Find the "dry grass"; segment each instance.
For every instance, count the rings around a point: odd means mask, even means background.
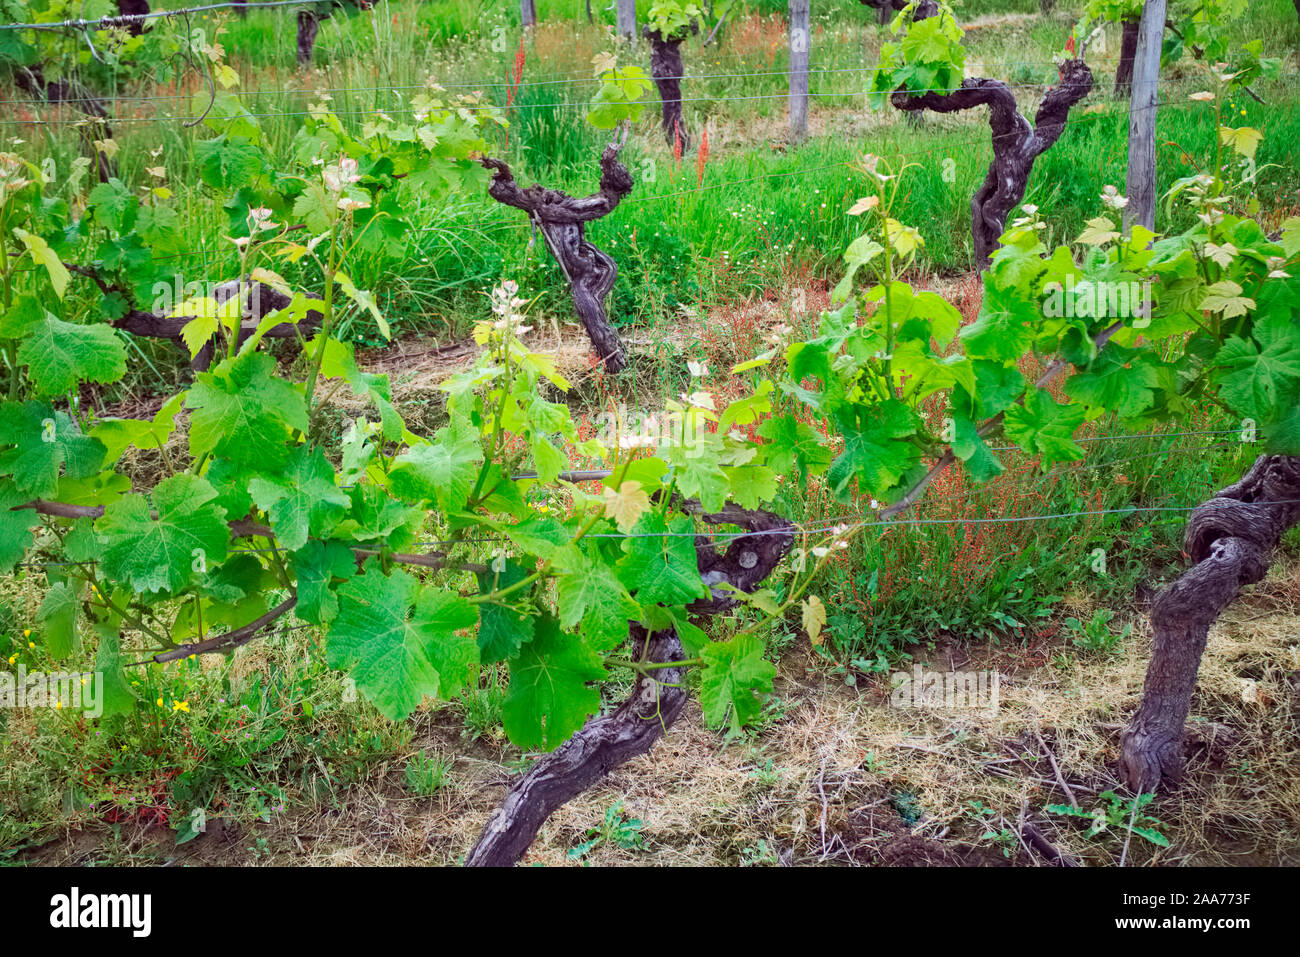
[[[1097,806],[1097,794],[1114,786],[1119,729],[1137,704],[1150,647],[1145,619],[1139,615],[1123,653],[1109,659],[1077,657],[1061,667],[1058,644],[1011,647],[943,645],[917,650],[917,660],[932,670],[997,670],[1002,677],[998,710],[916,710],[891,707],[885,678],[855,690],[832,682],[796,651],[783,659],[777,684],[779,703],[761,732],[732,742],[705,728],[694,703],[662,743],[556,813],[543,828],[526,863],[571,864],[567,854],[618,800],[644,824],[645,848],[631,851],[600,843],[587,858],[597,865],[732,865],[747,861],[793,864],[1038,864],[1043,858],[1016,841],[1009,860],[981,837],[969,801],[993,809],[993,831],[1029,820],[1061,851],[1090,864],[1115,863],[1123,843],[1122,832],[1087,840],[1083,823],[1044,813],[1044,805],[1070,802],[1046,754],[1049,748],[1064,781],[1085,810]],[[1134,839],[1127,855],[1131,865],[1300,863],[1300,628],[1300,558],[1290,554],[1263,583],[1238,600],[1212,632],[1189,722],[1189,770],[1184,784],[1159,797],[1148,811],[1162,820],[1172,846],[1164,851]],[[417,714],[411,748],[456,755],[451,784],[430,798],[414,798],[402,785],[403,756],[381,765],[327,803],[298,799],[276,823],[249,831],[214,820],[204,838],[172,850],[170,831],[141,829],[124,837],[129,853],[163,855],[189,863],[446,864],[460,861],[511,779],[506,762],[515,752],[461,741],[457,706]],[[39,858],[48,864],[96,860],[103,847],[88,833],[69,833],[45,846]],[[236,670],[253,674],[271,662],[251,648],[239,657]],[[898,810],[911,801],[920,817],[906,824]],[[266,842],[256,854],[250,846],[257,837]]]

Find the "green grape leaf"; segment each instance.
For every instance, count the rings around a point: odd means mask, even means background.
[[[1003,471],[1004,467],[979,435],[977,425],[970,417],[963,415],[953,415],[952,422],[954,437],[950,444],[953,452],[964,464],[972,479],[978,483],[986,482]]]
[[[1067,380],[1063,389],[1067,395],[1091,407],[1094,417],[1105,411],[1117,412],[1123,418],[1136,417],[1150,408],[1154,401],[1153,389],[1158,383],[1157,371],[1147,357],[1112,343],[1109,347],[1101,351],[1085,370],[1078,372]]]
[[[98,718],[110,718],[134,711],[138,698],[125,674],[121,651],[120,620],[115,616],[106,621],[96,622],[92,627],[98,638],[95,666],[96,675],[101,677]],[[125,600],[127,596],[121,596]]]
[[[1225,127],[1219,127],[1220,142],[1224,145],[1231,147],[1234,151],[1247,158],[1253,160],[1258,146],[1264,135],[1258,130],[1248,127],[1233,128]]]
[[[1025,392],[1026,384],[1024,378],[1016,366],[986,361],[977,361],[972,363],[977,387],[975,403],[976,407],[970,411],[979,418],[989,418],[1009,408]]]
[[[1237,412],[1262,422],[1274,417],[1280,401],[1300,387],[1300,336],[1289,331],[1296,327],[1284,317],[1277,321],[1257,326],[1255,336],[1259,343],[1234,336],[1228,338],[1214,360],[1220,368],[1216,375],[1222,397]]]
[[[866,234],[854,240],[847,248],[843,256],[848,270],[832,291],[831,298],[834,303],[847,298],[852,290],[853,281],[856,274],[863,266],[884,251],[884,247]]]
[[[174,430],[184,397],[183,393],[172,396],[160,409],[151,421],[131,419],[109,418],[99,418],[88,434],[102,442],[106,448],[105,462],[116,463],[128,447],[156,451],[164,446]]]
[[[555,618],[543,617],[537,621],[535,636],[510,664],[510,680],[503,706],[504,725],[510,740],[522,749],[555,750],[600,709],[600,693],[587,683],[605,680],[607,673],[598,654],[575,636],[563,632]]]
[[[564,550],[562,558],[557,558],[556,565],[562,573],[557,580],[556,586],[560,625],[568,630],[581,623],[584,638],[590,646],[598,651],[610,650],[623,643],[628,635],[628,621],[637,619],[641,611],[611,567],[598,560],[594,560],[576,547]]]
[[[966,354],[973,359],[985,359],[1006,364],[1017,361],[1029,351],[1033,341],[1033,330],[1041,318],[1035,303],[1014,289],[1003,289],[986,278],[983,304],[975,322],[961,330],[959,337],[963,342]]]
[[[936,292],[923,291],[915,294],[913,313],[929,320],[931,334],[940,348],[945,349],[952,343],[961,326],[961,312]]]
[[[267,512],[278,542],[287,550],[295,551],[303,547],[309,536],[324,537],[331,531],[337,519],[351,503],[349,497],[336,485],[333,468],[320,449],[301,444],[292,451],[284,474],[272,477],[264,474],[254,477],[249,484],[249,491],[257,507]]]
[[[102,543],[94,530],[93,518],[83,517],[75,520],[72,527],[63,538],[63,551],[66,558],[73,562],[96,562],[102,549]]]
[[[568,529],[557,519],[544,516],[534,516],[516,524],[503,526],[503,529],[512,542],[529,554],[538,556],[544,559],[550,558],[557,549],[567,544],[572,536]]]
[[[129,231],[130,227],[128,220],[132,210],[138,206],[138,202],[132,194],[129,188],[118,179],[114,178],[94,187],[89,193],[88,204],[94,215],[95,221],[109,232],[115,234]]]
[[[730,488],[727,476],[717,464],[703,456],[695,457],[688,454],[673,454],[670,459],[676,467],[675,474],[679,491],[688,497],[698,499],[706,511],[716,511],[722,508],[726,501]],[[678,447],[674,447],[674,453]]]
[[[712,727],[721,727],[730,720],[730,728],[737,732],[760,713],[764,697],[771,692],[776,668],[763,658],[763,646],[755,636],[742,636],[727,642],[713,642],[700,651],[705,663],[701,672],[700,700],[706,722]]]
[[[654,456],[649,456],[644,458],[636,459],[627,464],[625,472],[620,476],[616,474],[604,479],[603,485],[612,488],[616,487],[613,483],[617,481],[625,482],[636,481],[647,494],[651,494],[655,491],[661,489],[669,472],[668,464],[661,458]]]
[[[385,540],[397,550],[413,539],[415,532],[428,515],[423,509],[399,501],[377,486],[366,484],[354,486],[350,491],[351,510],[335,529],[335,537],[362,541]]]
[[[45,268],[57,296],[62,300],[70,278],[69,271],[63,264],[56,253],[43,238],[20,228],[15,227],[12,234],[24,244],[36,264]]]
[[[17,488],[33,497],[47,498],[55,495],[61,470],[71,478],[86,478],[98,472],[106,451],[103,443],[80,432],[78,425],[63,412],[56,412],[46,403],[30,401],[24,403],[6,402],[0,405],[0,446],[15,446],[0,453],[0,473],[11,475]]]
[[[224,560],[227,555],[229,536],[225,510],[211,503],[217,493],[206,480],[187,474],[180,474],[160,481],[150,495],[158,518],[151,517],[149,500],[142,495],[127,496],[107,506],[104,514],[95,524],[95,530],[103,544],[102,564],[108,577],[129,583],[137,592],[178,591],[190,582],[196,572],[200,573]]]
[[[733,425],[751,425],[772,411],[770,395],[775,388],[770,380],[763,380],[751,395],[740,398],[727,405],[719,421],[718,432],[724,434],[729,432]]]
[[[535,618],[499,604],[483,603],[479,605],[480,625],[477,636],[481,662],[486,665],[515,658],[523,645],[532,640],[535,628]],[[499,574],[491,571],[477,575],[480,593],[484,594],[514,585],[527,577],[528,571],[517,563],[507,562]],[[504,600],[522,598],[527,593],[521,589]]]
[[[110,383],[119,380],[126,372],[125,347],[113,329],[106,325],[90,325],[65,322],[47,312],[41,322],[30,328],[18,351],[18,360],[28,366],[31,378],[40,395],[61,395],[73,390],[82,382]]]
[[[52,585],[46,594],[38,612],[46,648],[51,657],[57,660],[65,658],[80,646],[80,637],[77,627],[82,587],[81,582],[59,582]]]
[[[764,502],[771,501],[776,495],[778,490],[776,471],[766,466],[747,465],[743,466],[724,468],[730,484],[730,498],[742,507],[752,509],[757,508]]]
[[[1043,456],[1044,464],[1079,460],[1084,457],[1083,451],[1073,438],[1073,434],[1084,421],[1086,413],[1082,406],[1058,404],[1047,391],[1040,388],[1027,395],[1023,405],[1012,406],[1005,414],[1004,431],[1008,438],[1027,452]]]
[[[822,438],[814,429],[788,413],[762,421],[756,431],[758,436],[768,441],[763,447],[767,463],[777,474],[786,475],[797,465],[801,479],[811,474],[821,473],[832,460],[832,452],[822,443]]]
[[[289,453],[286,443],[294,430],[305,433],[308,427],[305,398],[298,387],[275,375],[275,359],[264,353],[250,353],[223,362],[212,371],[198,374],[196,382],[185,397],[185,405],[192,410],[189,438],[190,453],[197,458],[210,453],[238,464],[264,469],[282,469],[288,461]]]
[[[413,576],[399,569],[385,577],[375,559],[370,559],[363,573],[338,588],[339,610],[328,632],[327,657],[331,667],[350,672],[358,687],[383,715],[392,720],[402,720],[417,709],[425,695],[450,698],[467,684],[479,661],[478,646],[474,638],[455,633],[476,626],[479,617],[474,605],[456,593],[422,586]]]
[[[336,271],[335,280],[343,291],[355,304],[369,312],[376,322],[377,327],[380,333],[386,340],[391,338],[391,331],[388,323],[380,310],[372,292],[368,290],[359,290],[348,275],[340,271]]]
[[[436,431],[434,441],[413,446],[395,460],[389,476],[393,493],[403,499],[435,501],[443,512],[457,512],[464,509],[474,485],[484,458],[481,444],[468,424],[457,421],[450,426],[445,426]]]
[[[39,523],[35,511],[16,509],[16,507],[30,501],[30,496],[21,493],[10,479],[0,479],[0,573],[9,573],[22,560],[31,541],[31,526]]]
[[[1199,309],[1222,314],[1225,320],[1245,315],[1256,307],[1255,299],[1241,295],[1244,290],[1240,285],[1230,280],[1222,280],[1206,288],[1206,294],[1199,305]]]
[[[534,435],[530,446],[539,481],[544,484],[552,483],[568,465],[567,460],[562,452],[558,449],[546,438],[540,435]]]
[[[258,147],[239,136],[229,137],[223,134],[212,139],[198,141],[196,145],[197,170],[200,178],[206,185],[223,190],[232,190],[249,185],[257,179],[266,168],[266,157]],[[313,228],[313,232],[322,232],[329,227],[327,223],[323,228]],[[314,192],[309,189],[304,195]]]
[[[916,417],[906,405],[892,398],[876,406],[857,404],[844,406],[836,410],[834,418],[845,440],[844,452],[832,463],[827,475],[830,486],[841,499],[850,496],[855,478],[861,492],[882,495],[895,486],[920,458],[920,451],[913,445],[903,440],[915,434],[917,429]]]
[[[1263,430],[1266,440],[1266,453],[1293,456],[1300,455],[1300,401],[1296,401],[1288,408],[1280,410],[1280,414],[1264,423]],[[0,559],[0,571],[3,564]]]
[[[264,587],[279,587],[279,583],[254,555],[246,552],[241,552],[233,555],[216,567],[209,567],[207,572],[199,581],[196,589],[199,594],[224,604],[235,604],[252,595],[258,594]]]
[[[356,561],[352,550],[340,542],[309,541],[292,555],[292,560],[298,599],[295,612],[298,618],[316,625],[326,624],[337,616],[339,603],[332,585],[333,578],[350,579],[356,572]]]
[[[644,514],[623,544],[625,555],[618,561],[617,576],[641,604],[683,605],[700,598],[708,598],[708,590],[702,582],[697,566],[693,523],[683,515],[667,523],[663,515],[656,511]]]
[[[61,503],[86,506],[106,505],[131,491],[131,482],[128,476],[105,469],[87,478],[71,478],[65,475],[60,477],[54,498]]]

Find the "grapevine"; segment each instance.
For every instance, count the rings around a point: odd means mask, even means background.
[[[855,237],[843,252],[839,283],[810,337],[782,341],[733,369],[746,388],[729,402],[699,387],[665,403],[657,444],[619,426],[601,440],[583,436],[565,399],[573,387],[547,354],[530,349],[531,291],[502,276],[474,327],[475,361],[440,382],[447,420],[429,435],[412,430],[393,402],[388,376],[365,372],[339,326],[346,309],[388,339],[388,321],[372,293],[353,281],[357,258],[404,242],[407,203],[478,191],[530,213],[571,283],[575,305],[609,370],[625,358],[603,309],[617,267],[584,237],[583,223],[614,212],[633,184],[617,157],[647,85],[644,73],[599,57],[591,122],[623,133],[602,155],[600,192],[585,199],[515,183],[509,165],[489,157],[503,115],[477,98],[422,91],[409,118],[372,117],[356,128],[320,101],[294,131],[291,168],[277,168],[256,118],[229,93],[212,89],[195,159],[238,265],[219,285],[155,307],[156,291],[177,281],[166,264],[192,228],[163,182],[132,189],[105,166],[90,187],[88,157],[66,171],[0,153],[0,343],[5,361],[0,420],[0,571],[47,563],[50,586],[39,611],[47,648],[56,660],[93,652],[108,682],[105,721],[138,706],[127,672],[137,654],[154,665],[243,646],[292,618],[324,634],[324,655],[385,718],[404,721],[428,699],[457,698],[487,665],[508,669],[503,729],[517,747],[544,752],[491,817],[469,863],[514,863],[550,813],[614,766],[648,750],[680,714],[692,682],[709,725],[737,729],[755,720],[774,684],[763,638],[773,624],[796,616],[815,642],[827,617],[814,585],[832,555],[871,523],[802,529],[778,514],[781,489],[817,477],[847,506],[873,502],[873,521],[900,517],[948,467],[984,483],[1005,470],[994,436],[1049,467],[1083,458],[1078,429],[1104,415],[1136,433],[1210,403],[1259,432],[1266,451],[1246,476],[1196,511],[1187,531],[1192,570],[1156,603],[1157,648],[1147,698],[1124,739],[1124,774],[1145,791],[1181,772],[1181,735],[1206,629],[1243,583],[1260,580],[1279,537],[1300,520],[1300,219],[1269,234],[1245,202],[1261,131],[1231,124],[1222,103],[1253,71],[1213,65],[1197,106],[1216,112],[1216,165],[1172,184],[1165,201],[1189,213],[1190,227],[1163,235],[1117,222],[1126,199],[1111,188],[1079,237],[1052,244],[1036,207],[1020,205],[1033,158],[1050,146],[1093,79],[1082,59],[1069,59],[1011,162],[998,146],[986,186],[973,204],[984,304],[970,326],[947,299],[909,283],[925,231],[899,219],[906,166],[864,154],[853,172]],[[1025,122],[998,83],[964,76],[961,32],[947,7],[922,0],[895,19],[900,44],[884,49],[873,88],[903,110],[991,105],[994,138]],[[196,375],[150,418],[102,418],[80,392],[124,377],[133,335],[170,338],[188,353]],[[679,43],[701,11],[662,0],[650,12],[657,44]],[[1148,287],[1143,307],[1116,317],[1087,296],[1114,283]],[[334,441],[323,414],[331,395],[347,388],[368,406]],[[160,450],[165,462],[156,484],[137,485],[125,463],[128,450]],[[598,485],[569,479],[569,450],[608,467]],[[616,709],[602,714],[601,689],[623,672],[634,688]],[[566,515],[539,514],[530,495],[560,489],[571,506]],[[711,620],[726,609],[741,622],[722,638]],[[1046,371],[1030,381],[1017,365],[1028,354]],[[184,455],[167,455],[173,433],[184,435]]]

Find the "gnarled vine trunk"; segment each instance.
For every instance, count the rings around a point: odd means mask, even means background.
[[[876,10],[879,25],[887,25],[891,23],[895,12],[906,8],[911,0],[860,0],[861,3]]]
[[[682,117],[681,79],[685,76],[680,46],[686,37],[676,35],[665,38],[658,32],[647,27],[642,33],[651,45],[651,76],[660,94],[662,113],[662,128],[668,145],[675,148],[679,140],[682,153],[689,151],[691,140]],[[691,32],[698,32],[698,24],[692,23]]]
[[[311,63],[320,21],[331,17],[333,9],[350,4],[363,11],[370,10],[372,6],[372,0],[335,0],[328,4],[317,2],[298,12],[297,21],[297,61],[300,66],[306,66]]]
[[[107,120],[108,114],[103,101],[87,87],[77,81],[64,79],[47,81],[40,65],[15,68],[15,83],[19,89],[36,99],[53,104],[67,103],[82,113],[99,121],[93,125],[79,125],[78,130],[85,149],[96,160],[98,177],[101,182],[106,182],[117,175],[115,162],[94,146],[95,139],[106,140],[112,139],[112,129]]]
[[[1282,534],[1300,522],[1300,457],[1261,455],[1244,477],[1199,506],[1189,518],[1183,542],[1194,566],[1155,597],[1151,613],[1154,642],[1140,706],[1122,736],[1121,772],[1127,784],[1137,792],[1153,792],[1163,781],[1178,782],[1184,771],[1183,732],[1199,667],[1210,627],[1243,587],[1263,580]]]
[[[246,281],[223,283],[214,290],[214,297],[219,305],[242,293],[243,305],[236,349],[254,332],[263,317],[291,304],[291,297],[263,283]],[[170,339],[183,349],[187,349],[180,332],[195,317],[166,315],[142,310],[131,306],[125,315],[113,322],[114,328],[142,337]],[[299,323],[279,323],[263,333],[265,338],[286,338],[307,337],[321,325],[324,316],[316,310],[309,310]],[[218,332],[192,357],[191,368],[196,371],[204,371],[210,367],[219,347],[225,344],[224,332]],[[99,278],[93,269],[69,265],[72,271],[92,278],[105,293],[118,292],[129,297],[131,291],[110,285]]]
[[[18,66],[15,70],[15,83],[18,88],[32,97],[52,104],[67,103],[86,115],[100,121],[97,125],[78,127],[85,150],[96,160],[96,173],[102,183],[118,175],[115,162],[95,147],[94,140],[110,140],[113,136],[112,128],[107,121],[108,112],[103,100],[86,86],[72,79],[46,80],[40,64],[28,66]],[[122,17],[141,17],[151,12],[148,0],[117,0],[118,15]],[[138,36],[145,30],[145,20],[131,20],[121,25],[130,36]]]
[[[122,16],[142,16],[151,12],[148,0],[117,0],[118,13]],[[129,35],[136,36],[140,35],[144,29],[144,21],[132,21],[125,26]]]
[[[314,50],[314,46],[319,29],[319,18],[313,10],[299,10],[297,17],[297,36],[296,40],[297,54],[297,61],[300,66],[305,66],[311,63]]]
[[[541,758],[514,784],[488,822],[466,861],[469,866],[510,866],[522,858],[544,822],[555,810],[629,760],[649,751],[680,715],[688,697],[681,685],[682,668],[667,668],[641,673],[629,697],[610,714],[593,718],[557,750]],[[718,513],[705,514],[695,501],[683,506],[710,524],[734,524],[749,531],[734,538],[722,553],[704,536],[697,538],[697,565],[713,596],[689,606],[694,615],[708,617],[737,605],[727,585],[750,593],[774,570],[793,544],[793,525],[770,513],[727,505]],[[630,632],[634,652],[646,663],[669,662],[682,659],[681,645],[673,630],[651,633],[634,623]]]
[[[1114,96],[1119,97],[1127,96],[1131,91],[1134,63],[1137,47],[1140,20],[1137,19],[1122,21],[1122,30],[1120,56],[1117,68],[1114,89]]]
[[[940,113],[951,113],[988,105],[994,155],[984,181],[971,200],[973,250],[978,270],[986,269],[1005,229],[1008,214],[1023,199],[1027,180],[1036,158],[1053,145],[1063,132],[1071,108],[1086,97],[1094,85],[1091,70],[1081,59],[1065,60],[1059,67],[1060,84],[1050,89],[1039,106],[1033,127],[1019,111],[1012,89],[1000,80],[967,77],[958,90],[951,93],[927,92],[913,95],[902,88],[891,95],[891,102],[897,109],[909,112],[931,110]],[[916,10],[915,21],[938,14],[938,7],[932,0],[923,0]]]
[[[536,185],[526,188],[518,186],[508,165],[503,161],[485,157],[480,163],[495,173],[488,192],[497,201],[525,211],[542,235],[548,248],[559,264],[569,283],[575,308],[583,325],[607,371],[618,372],[626,366],[626,358],[620,338],[608,321],[604,303],[617,278],[618,270],[615,260],[586,240],[585,224],[609,214],[632,189],[634,180],[618,158],[621,143],[610,143],[602,154],[600,188],[596,194],[579,198]]]

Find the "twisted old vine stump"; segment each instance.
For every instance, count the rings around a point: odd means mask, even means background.
[[[509,790],[499,807],[492,813],[465,863],[470,866],[509,866],[521,860],[545,820],[558,808],[627,761],[648,751],[679,717],[688,697],[681,684],[685,669],[671,667],[641,673],[631,694],[610,714],[595,717],[555,751],[540,758]],[[792,524],[770,513],[727,504],[720,512],[705,514],[697,502],[687,501],[683,507],[709,524],[733,524],[749,531],[732,539],[725,551],[719,552],[706,535],[697,537],[697,565],[705,583],[711,587],[711,597],[688,606],[693,615],[709,618],[738,604],[725,584],[750,593],[772,572],[794,543]],[[649,633],[636,622],[629,629],[635,655],[649,664],[682,660],[682,648],[674,630]]]
[[[1155,597],[1151,614],[1155,642],[1140,706],[1121,738],[1121,774],[1135,792],[1153,792],[1163,781],[1178,782],[1184,771],[1183,732],[1209,628],[1244,586],[1264,579],[1282,534],[1300,522],[1300,457],[1261,455],[1241,480],[1222,490],[1191,513],[1185,532],[1185,548],[1194,566]]]
[[[651,76],[660,95],[661,103],[661,124],[668,146],[675,149],[679,142],[682,153],[690,151],[691,139],[682,118],[681,80],[685,74],[680,47],[688,34],[682,33],[665,37],[658,31],[645,26],[642,34],[651,44]],[[698,33],[698,23],[693,21],[688,30],[692,33]]]
[[[100,182],[107,182],[118,174],[115,162],[95,146],[95,139],[111,140],[113,135],[104,101],[86,86],[74,80],[65,79],[47,80],[40,65],[16,66],[14,73],[15,86],[35,99],[54,105],[67,103],[91,119],[78,124],[78,132],[85,150],[96,161],[96,172]]]
[[[1131,94],[1133,72],[1138,40],[1139,18],[1125,18],[1122,23],[1120,58],[1117,67],[1113,93],[1116,99]]]
[[[115,292],[124,296],[130,304],[125,315],[113,322],[113,327],[137,336],[172,340],[179,348],[188,351],[180,332],[193,316],[172,316],[138,309],[132,302],[131,290],[105,281],[95,269],[71,263],[63,263],[70,271],[91,279],[105,295]],[[263,317],[291,305],[292,297],[260,281],[231,281],[216,287],[213,291],[217,304],[223,304],[239,293],[243,298],[237,348],[254,332]],[[309,310],[299,323],[279,323],[263,333],[266,338],[294,338],[318,330],[324,316],[317,310]],[[218,349],[226,344],[225,331],[219,329],[191,359],[191,368],[195,371],[206,371],[211,365]]]
[[[369,11],[372,6],[371,0],[320,0],[297,12],[297,61],[300,67],[310,65],[312,58],[320,21],[331,17],[335,8],[352,5],[363,11]]]
[[[499,202],[525,211],[561,268],[570,285],[574,307],[607,372],[618,372],[626,366],[626,358],[620,338],[607,319],[604,302],[617,280],[618,270],[614,259],[585,239],[585,224],[611,213],[634,186],[631,175],[618,159],[621,142],[612,142],[605,148],[600,161],[601,175],[599,192],[577,199],[557,190],[546,189],[539,184],[524,188],[518,186],[509,167],[504,161],[486,157],[480,159],[481,164],[494,173],[488,193]]]
[[[286,307],[291,303],[292,297],[261,282],[231,281],[218,286],[214,291],[214,299],[221,305],[241,293],[243,301],[236,351],[255,330],[263,317]],[[114,323],[115,327],[136,335],[173,339],[181,348],[186,348],[179,332],[193,317],[170,317],[133,309]],[[274,325],[263,334],[267,338],[296,338],[305,333],[314,332],[321,324],[324,315],[315,310],[310,310],[298,324],[287,322]],[[224,330],[220,330],[192,357],[191,368],[195,371],[205,371],[210,367],[218,352],[227,342]]]
[[[910,4],[911,0],[860,0],[861,3],[876,10],[878,23],[883,26],[891,23],[895,12],[903,10]]]
[[[101,140],[111,140],[113,135],[104,101],[86,86],[75,80],[66,79],[46,80],[41,64],[15,66],[14,85],[34,98],[53,104],[67,103],[97,122]],[[145,16],[151,13],[149,0],[116,0],[119,17],[103,19],[105,26],[121,27],[129,36],[140,36],[145,28]],[[117,175],[116,164],[94,146],[93,125],[79,127],[79,133],[87,152],[96,159],[98,180],[105,182]]]
[[[1064,61],[1059,68],[1060,84],[1049,89],[1037,111],[1033,127],[1020,112],[1012,89],[1003,81],[973,77],[964,79],[960,88],[950,93],[929,92],[914,94],[901,87],[889,97],[893,107],[908,113],[926,110],[947,114],[988,105],[992,134],[993,158],[984,181],[971,200],[973,249],[978,270],[985,271],[1005,229],[1008,215],[1021,201],[1035,160],[1055,143],[1063,131],[1071,108],[1085,98],[1093,88],[1094,80],[1090,68],[1080,58]],[[934,0],[922,0],[913,18],[914,22],[939,14]]]

